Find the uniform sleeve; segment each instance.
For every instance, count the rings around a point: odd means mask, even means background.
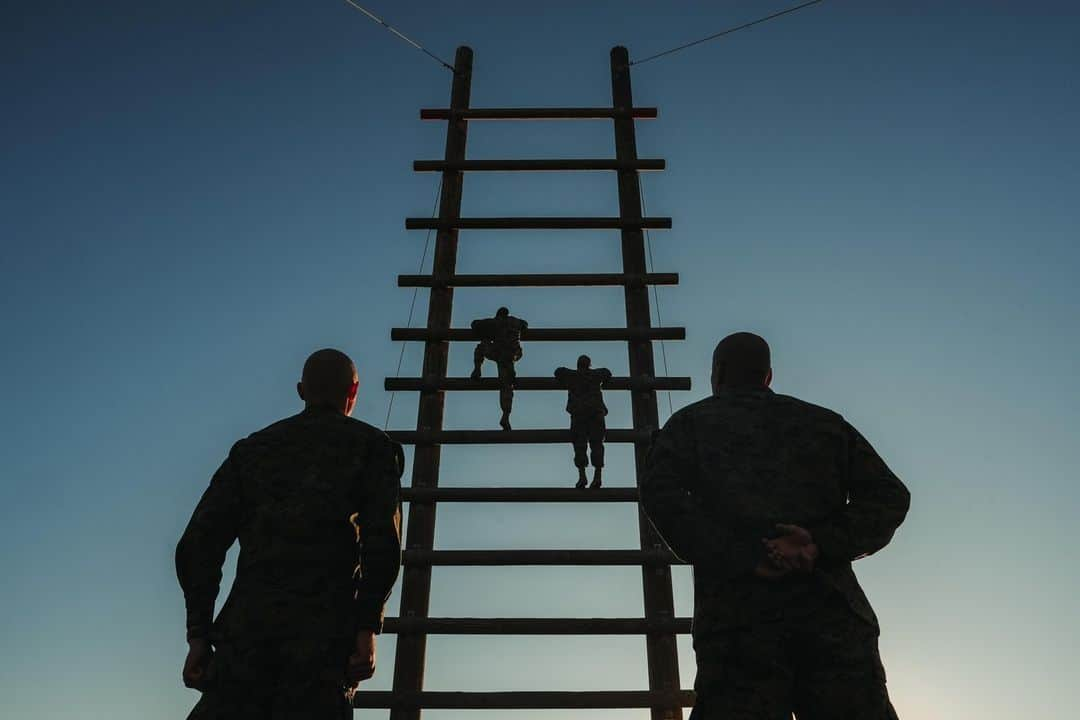
[[[895,531],[904,520],[910,505],[910,493],[863,436],[849,426],[851,440],[848,452],[848,501],[842,512],[818,526],[809,529],[821,553],[822,559],[848,562],[872,554],[887,545]]]
[[[236,445],[229,456],[215,473],[197,506],[176,548],[176,566],[177,576],[185,598],[188,639],[205,638],[209,633],[213,617],[214,606],[219,590],[226,553],[237,537],[239,522],[239,482],[236,476]]]
[[[400,481],[404,464],[404,456],[400,445],[382,437],[379,442],[373,444],[363,484],[357,516],[357,524],[359,528],[361,574],[356,587],[355,616],[357,630],[381,632],[385,605],[399,572],[401,560],[401,524]]]
[[[564,382],[567,380],[567,375],[571,372],[569,368],[565,367],[558,367],[554,372],[554,377],[558,380]]]
[[[605,384],[611,380],[612,376],[612,372],[607,368],[603,368],[597,371],[600,373],[602,384]]]
[[[735,577],[752,572],[762,557],[761,533],[712,518],[705,512],[700,498],[695,492],[700,480],[697,475],[696,451],[691,417],[685,414],[675,414],[658,435],[651,451],[647,471],[640,486],[642,508],[654,526],[675,554],[683,560],[717,577]]]

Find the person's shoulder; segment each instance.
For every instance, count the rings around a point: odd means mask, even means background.
[[[250,434],[236,443],[235,448],[245,449],[257,447],[268,442],[272,442],[277,439],[292,432],[300,423],[302,419],[302,414],[295,414],[272,423]]]
[[[400,443],[394,440],[384,431],[364,421],[348,416],[341,415],[343,429],[360,444],[367,448],[372,452],[387,452],[398,456],[401,447]]]
[[[834,425],[846,425],[846,422],[841,414],[829,408],[809,402],[793,396],[776,393],[772,397],[776,406],[784,409],[793,415],[797,415],[811,422]]]
[[[706,397],[692,403],[681,408],[673,413],[668,420],[668,424],[679,424],[691,421],[695,418],[708,413],[714,410],[716,405],[714,397]]]
[[[340,419],[344,428],[349,432],[356,434],[357,436],[392,443],[392,441],[387,433],[371,424],[359,419],[350,416],[340,415]]]

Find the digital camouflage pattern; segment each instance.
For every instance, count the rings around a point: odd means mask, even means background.
[[[700,703],[732,693],[739,695],[770,694],[775,677],[754,659],[754,653],[774,654],[780,646],[754,647],[754,638],[774,632],[785,638],[796,632],[786,625],[805,607],[825,607],[838,598],[859,623],[848,623],[833,644],[838,663],[846,652],[869,657],[857,629],[863,627],[876,639],[878,621],[852,570],[851,563],[886,546],[909,508],[909,492],[862,436],[837,413],[764,388],[725,389],[674,414],[656,438],[641,486],[641,501],[645,512],[676,555],[695,566],[694,643],[699,653]],[[778,522],[802,526],[810,531],[821,552],[813,574],[774,582],[757,579],[752,571],[766,556],[760,538],[775,536]],[[778,673],[786,664],[800,683],[809,677],[810,665],[799,664],[800,648],[789,645],[769,662]],[[801,638],[810,639],[819,623],[823,634],[831,621],[822,614],[804,617]],[[715,683],[710,678],[726,672],[742,672],[744,689]],[[735,713],[716,717],[765,718],[773,715]],[[718,644],[728,648],[722,662],[711,648]],[[874,720],[879,714],[850,716]],[[848,715],[824,715],[839,719]]]
[[[566,386],[568,393],[566,408],[571,417],[570,429],[575,456],[574,463],[577,468],[584,468],[588,466],[590,453],[593,467],[600,468],[604,467],[604,436],[606,429],[605,417],[609,412],[603,400],[602,387],[613,376],[609,369],[603,368],[572,369],[565,367],[560,367],[554,371],[554,377]]]
[[[381,631],[384,606],[400,567],[400,480],[404,460],[400,446],[373,427],[328,408],[311,408],[261,430],[235,444],[201,499],[176,549],[177,575],[186,598],[188,638],[209,637],[216,653],[208,672],[210,686],[190,718],[256,717],[235,708],[260,708],[258,716],[289,717],[302,717],[336,717],[334,708],[345,707],[342,690],[347,659],[359,630]],[[211,619],[226,551],[238,539],[241,546],[232,591],[214,623]],[[300,712],[318,707],[321,713]]]
[[[810,604],[790,607],[781,618],[718,631],[695,641],[698,670],[695,686],[698,698],[689,720],[791,720],[793,711],[798,720],[898,720],[888,696],[885,671],[879,656],[877,629],[853,613],[838,594],[827,596],[815,593]]]

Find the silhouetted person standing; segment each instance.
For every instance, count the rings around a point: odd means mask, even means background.
[[[909,509],[909,492],[862,436],[837,413],[772,391],[769,347],[761,337],[739,332],[720,341],[713,356],[712,396],[676,412],[660,433],[651,452],[649,468],[640,488],[642,507],[674,552],[695,567],[694,645],[697,657],[697,702],[691,720],[789,720],[793,712],[799,720],[895,720],[878,651],[878,621],[852,570],[851,563],[887,545]]]
[[[400,561],[400,480],[403,458],[400,446],[374,427],[351,418],[358,386],[355,366],[345,354],[326,348],[309,356],[297,389],[306,409],[238,441],[211,480],[176,549],[176,569],[186,602],[189,651],[183,670],[183,683],[204,693],[188,720],[345,719],[353,716],[345,693],[375,672],[375,635],[381,631],[384,604],[397,577]],[[235,582],[216,620],[212,618],[226,552],[236,539],[240,543]]]
[[[479,334],[481,341],[474,350],[474,367],[471,377],[478,380],[481,376],[482,365],[485,359],[494,361],[497,366],[500,385],[500,405],[502,412],[499,425],[505,430],[511,430],[509,417],[512,410],[514,382],[516,378],[515,363],[524,355],[520,342],[521,334],[528,326],[527,322],[510,315],[507,307],[500,307],[494,317],[475,320],[471,323],[471,328]]]
[[[589,464],[590,456],[595,471],[591,487],[598,488],[602,486],[602,470],[604,463],[604,450],[605,418],[608,412],[603,400],[602,387],[612,376],[610,370],[603,368],[591,369],[591,360],[586,354],[578,357],[576,369],[561,367],[555,370],[554,376],[567,387],[568,395],[566,410],[570,415],[570,429],[574,451],[574,463],[578,470],[579,476],[576,488],[585,488],[587,483],[586,470]]]

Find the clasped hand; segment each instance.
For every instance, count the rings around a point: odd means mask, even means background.
[[[763,538],[762,542],[766,550],[766,556],[755,569],[754,574],[761,579],[777,580],[793,572],[803,574],[811,573],[820,552],[809,531],[799,526],[787,524],[778,524],[777,529],[784,534],[776,538]]]

